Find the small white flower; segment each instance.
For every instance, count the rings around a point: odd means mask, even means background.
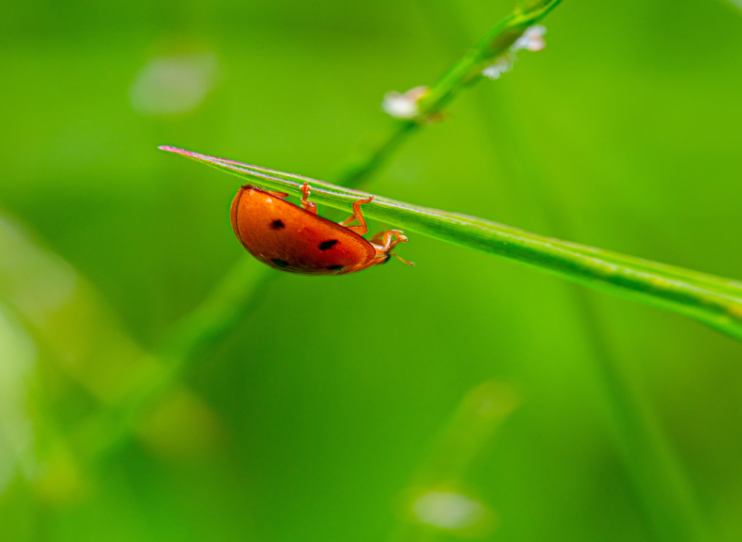
[[[400,93],[395,91],[390,92],[385,95],[382,105],[383,110],[392,117],[402,119],[413,119],[420,115],[419,104],[420,101],[429,91],[428,87],[420,86],[411,89],[404,93]]]
[[[482,73],[486,77],[494,80],[500,78],[502,74],[503,74],[510,70],[512,66],[512,61],[508,56],[504,56],[499,58],[496,62],[485,68]]]
[[[544,37],[546,33],[546,28],[540,25],[528,27],[523,33],[503,55],[496,59],[494,63],[488,66],[482,71],[482,75],[493,80],[498,79],[505,73],[511,69],[516,59],[518,51],[525,50],[536,52],[543,50],[546,45]]]
[[[528,28],[513,45],[511,49],[514,52],[521,50],[526,50],[536,52],[543,50],[546,46],[545,38],[544,37],[546,33],[546,27],[540,25],[536,25]]]

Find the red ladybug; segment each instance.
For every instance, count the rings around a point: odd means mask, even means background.
[[[243,245],[253,256],[272,267],[284,271],[317,275],[332,275],[356,272],[388,261],[395,245],[409,241],[400,230],[391,230],[378,233],[369,241],[362,237],[368,229],[360,206],[372,201],[373,197],[358,200],[353,203],[353,214],[339,224],[318,216],[316,204],[308,201],[310,190],[308,183],[303,183],[301,207],[285,201],[289,194],[265,191],[252,186],[243,186],[236,195],[231,205],[231,221],[234,232]]]

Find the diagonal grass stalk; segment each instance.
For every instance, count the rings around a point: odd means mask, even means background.
[[[446,72],[431,88],[419,105],[419,112],[416,118],[400,121],[389,135],[364,159],[347,167],[338,178],[339,184],[350,187],[356,187],[379,168],[392,153],[410,136],[426,124],[426,120],[441,112],[462,90],[483,78],[482,71],[492,60],[505,53],[528,28],[540,21],[562,2],[559,0],[538,0],[527,7],[516,8],[511,14],[500,21],[467,53]]]
[[[626,296],[691,317],[742,341],[742,286],[737,282],[628,256],[601,249],[543,236],[473,216],[419,206],[374,195],[374,201],[365,207],[367,217],[416,233],[520,261],[586,285],[618,292]],[[250,165],[171,147],[161,147],[166,151],[178,154],[235,175],[247,182],[267,189],[283,191],[299,196],[303,182],[310,182],[314,202],[349,212],[355,200],[367,198],[370,194],[302,176]]]

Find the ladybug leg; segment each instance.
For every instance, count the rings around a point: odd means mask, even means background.
[[[348,218],[339,223],[341,225],[360,235],[363,235],[367,233],[368,229],[365,218],[361,209],[361,205],[369,203],[373,200],[373,195],[367,198],[354,201],[353,206],[353,214]],[[353,226],[349,225],[357,221],[360,225]]]
[[[317,207],[315,203],[309,202],[309,198],[311,191],[311,189],[307,181],[302,185],[302,195],[301,204],[303,209],[317,215]]]

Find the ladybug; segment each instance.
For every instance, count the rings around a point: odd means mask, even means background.
[[[409,240],[400,230],[383,231],[377,234],[369,241],[362,236],[369,230],[361,210],[361,205],[370,203],[374,197],[356,200],[353,204],[353,214],[343,222],[337,223],[317,215],[317,205],[309,201],[310,187],[306,181],[302,187],[301,207],[286,201],[288,194],[263,190],[247,185],[240,188],[231,204],[231,224],[237,237],[248,252],[271,267],[283,271],[315,275],[335,275],[356,272],[388,261],[395,246]],[[405,263],[413,264],[396,256]]]

